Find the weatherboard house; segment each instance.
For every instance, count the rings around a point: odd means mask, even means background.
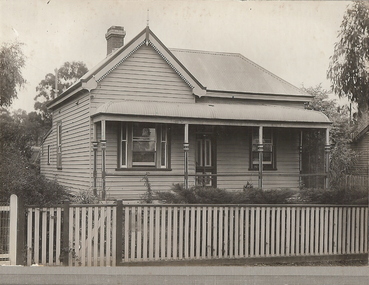
[[[67,90],[49,103],[48,108],[53,112],[53,124],[42,145],[41,173],[74,190],[92,189],[104,199],[138,200],[146,190],[143,177],[147,176],[153,190],[167,191],[174,184],[182,182],[186,188],[194,185],[211,186],[232,190],[242,190],[246,184],[265,189],[276,188],[298,188],[301,182],[302,164],[302,137],[306,130],[326,131],[326,152],[328,157],[330,120],[320,112],[305,109],[305,103],[313,98],[309,95],[239,54],[167,48],[151,30],[147,27],[128,43],[123,44],[125,34],[124,27],[112,26],[106,34],[108,54],[106,58]]]

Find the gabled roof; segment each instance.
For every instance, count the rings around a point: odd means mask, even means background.
[[[261,94],[286,95],[294,95],[311,96],[258,65],[240,54],[236,53],[213,52],[178,49],[170,49],[176,57],[199,81],[202,85],[206,87],[208,91],[212,91]]]
[[[193,90],[193,94],[200,97],[208,95],[207,90],[211,91],[230,92],[232,93],[289,96],[301,100],[309,99],[311,96],[261,67],[239,54],[212,52],[197,51],[193,50],[169,49],[164,45],[148,27],[147,27],[128,43],[108,56],[88,72],[78,81],[55,99],[48,103],[48,107],[52,109],[75,94],[83,90],[91,90],[96,88],[99,81],[103,80],[111,72],[121,64],[144,44],[152,46],[159,54],[171,67]]]

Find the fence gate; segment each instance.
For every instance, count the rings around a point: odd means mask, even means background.
[[[9,255],[9,245],[10,223],[10,206],[0,205],[0,265],[4,265],[5,264],[9,265],[10,264]]]
[[[67,204],[63,206],[44,208],[32,207],[28,207],[27,212],[27,265],[37,264],[50,265],[89,266],[116,266],[116,205],[71,205]]]

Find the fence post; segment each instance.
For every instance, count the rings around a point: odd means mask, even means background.
[[[16,195],[12,194],[10,198],[10,210],[9,217],[10,215],[9,243],[9,257],[10,265],[16,265],[17,263],[17,239],[18,231],[17,233],[18,207],[18,198]]]
[[[63,228],[61,245],[62,251],[62,259],[63,265],[68,266],[69,262],[69,215],[69,211],[70,205],[69,201],[64,201],[63,223]]]
[[[119,265],[122,261],[122,223],[123,205],[122,200],[117,200],[116,221],[116,264]]]

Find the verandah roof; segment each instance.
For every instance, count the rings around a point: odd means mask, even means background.
[[[219,104],[197,103],[193,104],[160,102],[131,101],[108,102],[98,107],[91,116],[95,122],[102,120],[125,121],[131,120],[136,121],[141,121],[145,118],[148,121],[158,122],[177,123],[210,124],[211,125],[258,125],[288,127],[327,128],[330,124],[329,119],[321,112],[277,105],[257,104]]]

